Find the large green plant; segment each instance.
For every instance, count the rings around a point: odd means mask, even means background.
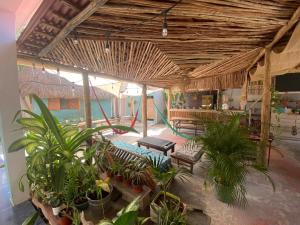
[[[33,100],[37,103],[41,113],[40,115],[27,110],[22,110],[17,113],[15,117],[15,120],[25,132],[25,135],[11,144],[9,148],[9,152],[16,151],[25,148],[27,155],[27,168],[26,175],[29,181],[30,185],[36,185],[45,190],[50,190],[58,192],[62,191],[63,189],[67,168],[71,166],[76,160],[83,161],[78,155],[79,152],[86,152],[90,149],[86,143],[93,135],[95,133],[110,127],[105,126],[94,128],[88,128],[80,131],[76,126],[62,124],[53,116],[44,103],[38,96],[32,95]],[[127,131],[134,131],[136,130],[123,126],[113,126],[117,129]],[[21,111],[31,117],[28,118],[20,118]],[[23,189],[22,183],[20,183],[20,188]]]
[[[265,174],[275,188],[273,183],[268,174],[267,168],[259,165],[256,163],[257,147],[255,143],[250,140],[248,129],[240,124],[240,115],[227,116],[227,119],[223,121],[209,121],[206,126],[206,131],[204,135],[198,138],[203,144],[203,147],[208,159],[208,180],[213,183],[217,192],[219,199],[226,203],[234,205],[245,206],[247,202],[246,196],[246,190],[245,183],[247,174],[250,172],[250,167]]]

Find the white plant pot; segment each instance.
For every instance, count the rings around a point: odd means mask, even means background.
[[[52,211],[54,216],[58,216],[58,215],[61,210],[61,206],[53,208],[52,207]]]

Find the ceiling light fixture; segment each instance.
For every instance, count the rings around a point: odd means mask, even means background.
[[[46,72],[44,64],[42,64],[42,73],[45,74]]]
[[[105,52],[108,54],[110,52],[109,37],[111,35],[107,32],[105,35],[106,39],[105,46]]]
[[[168,29],[167,18],[167,12],[168,11],[164,12],[164,20],[162,30],[162,35],[163,37],[167,37],[168,33]]]
[[[74,46],[75,45],[78,45],[79,44],[78,35],[77,37],[77,33],[75,30],[75,37],[73,41]]]

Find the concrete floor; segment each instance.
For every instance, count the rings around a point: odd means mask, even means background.
[[[195,211],[188,214],[190,225],[205,225],[210,223],[216,225],[300,225],[300,142],[282,141],[271,150],[270,174],[276,185],[276,190],[274,193],[272,188],[264,176],[256,173],[252,173],[248,176],[247,183],[247,190],[248,206],[246,209],[232,208],[218,201],[215,197],[213,189],[205,189],[203,186],[205,172],[201,166],[201,163],[196,164],[194,175],[190,178],[190,182],[183,184],[176,180],[172,186],[172,191],[181,197],[183,201],[191,207],[197,208],[203,210],[209,217],[204,216],[201,212]],[[0,168],[0,225],[20,225],[25,218],[34,210],[28,201],[16,207],[10,207],[9,196],[9,192],[5,170]],[[163,125],[150,126],[148,132],[148,136],[154,136],[170,140],[176,142],[176,150],[187,140],[174,135]],[[107,135],[113,140],[120,140],[135,144],[138,139],[141,138],[141,134],[128,133],[120,136]],[[141,125],[137,123],[136,129],[141,132]],[[40,221],[39,224],[44,224]]]
[[[216,198],[212,188],[203,188],[205,173],[200,163],[196,164],[194,175],[190,178],[190,182],[183,184],[179,182],[175,182],[172,187],[172,191],[181,197],[184,202],[193,207],[202,209],[211,219],[211,224],[220,225],[296,225],[300,224],[300,142],[282,141],[279,143],[274,143],[271,153],[271,159],[269,168],[270,174],[276,186],[276,190],[274,193],[271,186],[264,176],[252,171],[247,180],[247,191],[248,205],[246,209],[234,208],[220,202]],[[187,140],[180,137],[173,135],[172,132],[162,125],[156,125],[149,128],[148,133],[149,136],[154,136],[170,140],[176,142],[176,150]],[[135,144],[137,139],[141,138],[141,135],[129,133],[124,135],[112,137],[112,140],[120,140]],[[209,224],[201,219],[201,214],[195,212],[190,216],[193,224],[197,225],[204,224]],[[136,129],[140,130],[139,125]]]

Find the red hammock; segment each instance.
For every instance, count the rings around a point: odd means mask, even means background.
[[[99,100],[95,90],[92,84],[91,85],[91,81],[89,81],[90,85],[97,101],[99,108],[103,115],[108,125],[108,126],[112,126],[112,125],[105,112],[100,102],[100,100]],[[131,128],[133,128],[134,127],[137,120],[138,115],[139,111],[138,108],[139,110],[140,102],[137,109],[137,110],[135,114],[135,116],[131,122],[130,127]],[[127,131],[122,131],[112,127],[111,129],[112,129],[114,133],[119,134],[124,134],[129,132]]]

